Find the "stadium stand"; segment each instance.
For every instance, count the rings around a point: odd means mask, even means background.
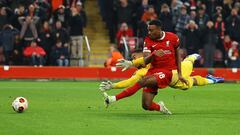
[[[52,51],[59,40],[62,42],[62,47],[68,47],[67,65],[70,66],[80,66],[103,67],[108,54],[110,45],[116,44],[123,56],[127,59],[132,50],[142,48],[144,38],[147,34],[147,24],[149,20],[158,19],[163,22],[163,30],[177,33],[181,40],[181,48],[184,56],[193,53],[200,53],[204,58],[196,65],[200,67],[232,67],[236,68],[240,67],[239,51],[240,33],[240,18],[239,14],[240,4],[239,0],[171,0],[173,1],[165,0],[101,0],[90,0],[86,1],[82,0],[30,0],[8,1],[2,0],[0,3],[0,44],[1,56],[0,54],[1,63],[7,65],[30,65],[29,61],[23,56],[23,50],[30,45],[33,40],[37,41],[37,44],[45,50],[46,54],[43,66],[53,66],[62,65],[57,63],[52,57]],[[118,31],[122,24],[126,24],[130,30],[125,34],[120,35]]]

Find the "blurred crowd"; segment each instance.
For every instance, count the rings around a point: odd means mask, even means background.
[[[240,41],[240,0],[97,0],[100,8],[100,13],[109,31],[110,43],[117,43],[117,47],[121,53],[124,49],[122,37],[129,39],[132,37],[137,37],[138,41],[137,48],[143,48],[143,40],[147,33],[147,25],[150,20],[157,19],[161,20],[163,24],[163,30],[176,33],[179,37],[181,42],[182,57],[194,53],[199,53],[203,56],[201,61],[196,65],[202,67],[240,67],[239,45]]]
[[[69,66],[69,57],[78,58],[81,51],[79,49],[82,44],[83,34],[83,28],[86,27],[87,21],[87,17],[85,11],[83,10],[84,6],[84,0],[0,0],[0,64],[9,65],[26,65],[39,66],[48,65]],[[70,42],[71,44],[71,50],[70,47]]]

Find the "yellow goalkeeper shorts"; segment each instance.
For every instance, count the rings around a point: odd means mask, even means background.
[[[193,85],[193,80],[191,76],[190,76],[192,72],[193,68],[193,63],[192,61],[184,60],[185,61],[181,62],[181,66],[182,76],[186,79],[188,83],[186,84],[184,83],[178,79],[178,75],[177,70],[173,70],[172,73],[173,73],[172,80],[171,79],[170,87],[183,90],[186,90],[192,87]]]

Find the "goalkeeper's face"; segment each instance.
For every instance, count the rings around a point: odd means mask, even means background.
[[[131,57],[133,60],[137,59],[141,57],[143,57],[143,53],[141,52],[137,52],[139,53],[132,53]]]
[[[143,57],[143,52],[134,52],[136,53],[132,53],[131,57],[132,57],[133,60]],[[141,65],[137,67],[135,67],[139,69],[143,68]]]

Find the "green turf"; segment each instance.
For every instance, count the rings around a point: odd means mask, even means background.
[[[114,104],[107,109],[104,108],[102,98],[97,89],[99,83],[93,82],[0,82],[0,135],[89,135],[123,135],[127,134],[138,135],[223,135],[240,135],[240,84],[223,84],[200,87],[195,87],[188,91],[182,91],[170,89],[161,90],[154,101],[163,100],[167,106],[174,114],[170,116],[163,115],[158,112],[152,112],[144,111],[141,107],[141,91],[132,97],[118,102]],[[13,99],[18,96],[25,96],[29,101],[29,109],[25,112],[21,114],[15,113],[12,109],[10,105]],[[119,92],[119,90],[109,92],[112,94]]]

